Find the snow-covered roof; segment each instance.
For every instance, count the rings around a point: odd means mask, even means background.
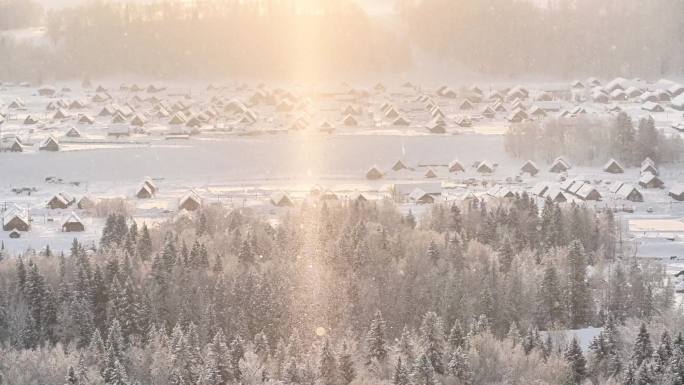
[[[72,211],[68,217],[62,221],[62,226],[63,226],[69,223],[83,223],[79,216],[74,212]]]
[[[194,190],[190,190],[184,194],[179,200],[181,205],[186,202],[186,201],[191,200],[199,204],[200,204],[202,200],[199,194]]]
[[[670,188],[669,192],[674,195],[684,195],[684,183],[677,183]]]
[[[434,195],[440,195],[442,192],[442,186],[441,182],[427,182],[425,183],[397,183],[392,186],[393,191],[397,194],[405,196],[411,194],[415,189],[419,189],[429,194]]]

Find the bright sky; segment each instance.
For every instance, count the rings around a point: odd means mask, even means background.
[[[369,14],[385,14],[393,12],[393,5],[394,0],[354,0],[366,9]],[[71,6],[86,2],[87,0],[37,0],[37,2],[48,8],[58,8],[66,6]],[[129,1],[134,2],[149,1],[151,0],[120,0],[123,1]]]

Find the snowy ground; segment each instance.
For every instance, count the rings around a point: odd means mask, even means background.
[[[536,183],[545,182],[556,187],[560,184],[559,175],[547,172],[548,165],[536,160],[542,171],[536,177],[520,176],[523,161],[510,158],[504,150],[502,134],[508,126],[505,111],[488,120],[477,114],[491,102],[477,103],[471,111],[458,108],[459,100],[431,96],[446,116],[446,134],[430,134],[425,126],[433,118],[417,97],[427,92],[403,88],[359,98],[350,94],[347,87],[325,95],[320,88],[293,87],[305,107],[300,111],[280,112],[272,104],[250,106],[258,117],[256,123],[247,125],[237,122],[241,116],[223,115],[205,122],[187,139],[171,139],[170,135],[182,128],[168,124],[170,117],[156,116],[161,100],[168,107],[180,103],[186,106],[185,111],[196,116],[210,112],[213,100],[239,100],[247,105],[256,88],[234,86],[209,89],[195,85],[180,84],[159,93],[120,91],[118,83],[105,84],[108,100],[97,102],[92,100],[97,91],[72,83],[55,85],[57,95],[50,97],[38,95],[36,87],[0,86],[0,112],[6,116],[0,127],[3,146],[7,146],[16,135],[25,145],[23,153],[0,152],[0,209],[15,203],[31,214],[33,228],[18,240],[9,239],[7,232],[0,232],[0,238],[11,251],[20,252],[29,247],[39,249],[49,243],[53,250],[67,249],[74,235],[87,243],[97,240],[104,219],[76,210],[85,223],[86,232],[77,234],[59,232],[61,222],[72,210],[47,210],[44,205],[55,193],[64,192],[76,198],[86,194],[94,199],[123,198],[133,207],[134,218],[151,223],[177,214],[179,197],[193,188],[206,203],[218,203],[233,207],[250,206],[273,210],[268,201],[272,192],[285,191],[295,200],[309,199],[313,187],[334,191],[341,199],[361,191],[369,200],[390,197],[390,187],[395,183],[416,184],[434,182],[441,184],[442,194],[437,200],[458,200],[469,194],[483,196],[493,185],[500,184],[515,192],[529,191]],[[564,177],[591,181],[604,197],[598,202],[577,202],[598,208],[630,209],[634,214],[623,214],[630,225],[639,256],[666,258],[675,255],[684,259],[681,236],[670,227],[646,220],[678,220],[684,217],[684,203],[673,202],[667,195],[667,186],[684,181],[684,166],[678,165],[661,165],[660,174],[666,185],[666,189],[642,190],[645,203],[633,203],[616,199],[609,191],[612,183],[625,182],[636,185],[639,178],[639,169],[629,169],[623,174],[608,174],[596,168],[574,167]],[[128,106],[146,117],[146,125],[122,139],[106,135],[112,116],[96,116],[104,106]],[[142,200],[134,198],[137,188],[145,177],[152,177],[160,190],[152,199]],[[62,101],[68,104],[74,100],[84,100],[86,107],[65,110],[67,118],[54,119],[54,110],[46,110],[48,103]],[[407,126],[393,126],[379,106],[387,101],[411,123]],[[356,128],[341,125],[342,110],[351,105],[361,109]],[[667,108],[665,112],[654,114],[657,124],[664,129],[681,117],[681,113]],[[39,151],[38,146],[49,134],[60,140],[60,152]],[[497,166],[493,174],[479,175],[470,165],[485,160]],[[621,102],[621,107],[636,118],[645,114],[637,102]],[[386,174],[381,180],[370,181],[365,178],[366,171],[374,164]],[[457,158],[466,169],[466,173],[450,174],[446,165]],[[606,114],[606,105],[584,104],[589,114]],[[429,207],[403,202],[401,209],[419,214]],[[464,128],[453,123],[466,114],[473,119],[473,126]],[[321,133],[317,126],[325,120],[335,126],[334,133]],[[391,171],[392,165],[400,158],[411,170]],[[96,119],[94,124],[79,124],[78,116],[86,114]],[[307,129],[291,130],[292,121],[306,120]],[[78,128],[82,137],[74,138],[65,135],[71,126]],[[30,114],[38,123],[26,126],[24,119]],[[575,103],[558,102],[563,109],[571,109]],[[14,192],[23,188],[32,188],[31,195]],[[18,108],[10,107],[20,97],[24,104]],[[429,169],[437,175],[433,180],[424,176]],[[647,226],[655,225],[662,227],[655,230]],[[528,99],[528,107],[536,103]],[[670,128],[671,135],[680,135]]]

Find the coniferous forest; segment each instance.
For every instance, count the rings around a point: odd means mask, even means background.
[[[117,213],[109,214],[99,245],[84,245],[75,240],[69,253],[53,253],[49,248],[13,256],[4,253],[0,266],[0,384],[118,385],[319,384],[330,385],[367,384],[423,385],[434,384],[681,384],[684,379],[684,347],[682,311],[675,306],[673,286],[661,265],[637,263],[620,240],[618,224],[610,211],[599,213],[583,206],[536,202],[525,194],[506,202],[489,203],[474,198],[455,205],[436,205],[422,216],[401,212],[390,201],[364,202],[305,203],[274,218],[245,209],[229,210],[220,206],[207,206],[194,216],[183,216],[149,227]],[[586,347],[563,329],[601,330]]]

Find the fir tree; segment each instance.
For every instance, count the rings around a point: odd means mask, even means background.
[[[409,371],[407,369],[402,363],[401,357],[399,357],[397,363],[395,367],[394,374],[392,380],[392,385],[409,385],[410,383]]]
[[[461,325],[460,320],[456,319],[450,331],[448,338],[448,343],[449,347],[452,352],[460,347],[464,349],[466,348],[466,335]]]
[[[428,249],[427,253],[430,260],[434,263],[436,263],[439,259],[440,254],[436,242],[433,240],[431,240]]]
[[[468,385],[472,384],[473,380],[473,375],[467,355],[463,352],[462,348],[458,347],[452,354],[448,364],[448,374],[455,377],[461,385]]]
[[[244,264],[254,264],[255,258],[252,248],[251,244],[248,239],[244,239],[241,244],[238,256],[239,261]]]
[[[380,311],[378,311],[373,319],[369,330],[366,337],[366,343],[368,351],[366,364],[370,366],[374,361],[383,363],[387,357],[387,351],[385,337],[385,322]]]
[[[65,381],[65,385],[77,385],[80,383],[79,382],[73,367],[69,366],[66,377]]]
[[[409,210],[408,214],[405,217],[405,222],[409,228],[413,229],[414,228],[415,228],[417,223],[416,222],[415,216],[413,215],[412,210]]]
[[[637,379],[637,367],[636,367],[634,362],[632,360],[628,366],[626,371],[624,374],[622,381],[622,385],[636,385],[638,384]]]
[[[421,344],[422,350],[429,360],[434,370],[437,374],[444,374],[444,338],[443,323],[436,313],[432,312],[428,312],[424,317],[420,328],[421,336]]]
[[[562,298],[557,273],[555,268],[551,263],[545,267],[543,279],[539,287],[537,305],[537,316],[540,327],[549,327],[561,321],[563,313],[562,304]]]
[[[137,254],[141,260],[145,261],[149,260],[149,258],[152,253],[152,243],[147,225],[143,224],[140,235],[137,241]]]
[[[581,244],[577,239],[570,243],[567,262],[568,264],[568,285],[566,291],[568,313],[571,328],[575,329],[583,327],[590,321],[591,295],[586,275],[587,265],[584,250]]]
[[[354,362],[351,354],[348,350],[347,344],[343,343],[340,353],[337,360],[339,367],[340,385],[348,385],[353,382],[356,377],[356,371],[354,367]]]
[[[430,359],[423,353],[418,359],[415,365],[411,374],[411,385],[435,385],[439,384],[435,374],[435,371],[430,362]]]
[[[583,355],[576,338],[573,338],[572,342],[567,349],[565,353],[565,358],[569,365],[570,369],[570,379],[571,383],[576,384],[581,384],[587,373],[586,370],[586,361]]]
[[[644,323],[642,323],[634,344],[632,356],[632,359],[637,367],[640,367],[643,362],[651,357],[653,353],[653,349],[649,334]]]
[[[324,340],[320,355],[319,366],[319,377],[323,385],[337,385],[338,374],[337,370],[337,363],[334,355],[330,348],[329,344],[327,339]]]

